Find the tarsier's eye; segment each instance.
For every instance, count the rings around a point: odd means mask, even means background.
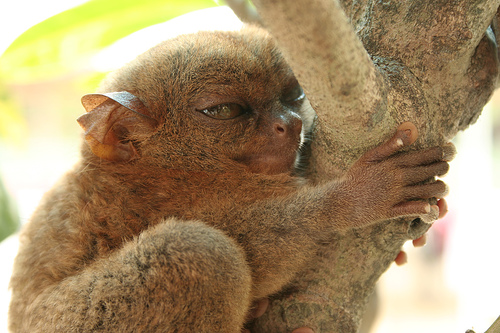
[[[232,119],[237,117],[245,113],[246,109],[240,105],[235,103],[229,103],[225,104],[222,104],[211,107],[199,111],[201,112],[209,117],[216,119],[225,120]]]
[[[301,100],[304,99],[305,95],[303,89],[298,83],[286,89],[283,93],[282,97],[282,101],[286,103],[293,103]]]

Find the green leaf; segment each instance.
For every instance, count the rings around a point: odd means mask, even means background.
[[[0,80],[0,139],[16,144],[21,144],[24,140],[27,134],[27,130],[25,121],[19,111],[20,107],[16,104],[14,100],[6,89],[5,85]]]
[[[16,211],[8,195],[6,190],[3,185],[3,184],[0,178],[0,242],[6,238],[17,230],[19,226],[19,219]]]
[[[54,16],[32,27],[15,40],[0,58],[0,75],[11,82],[24,82],[61,74],[73,69],[77,68],[88,61],[88,57],[116,41],[136,31],[151,25],[163,22],[194,10],[217,6],[213,0],[92,0]]]

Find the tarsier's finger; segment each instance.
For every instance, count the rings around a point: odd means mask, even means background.
[[[427,242],[427,234],[425,234],[420,237],[412,241],[414,247],[423,247]]]
[[[267,309],[269,305],[269,300],[268,298],[264,298],[259,300],[254,303],[254,307],[252,310],[251,315],[252,319],[258,318],[264,314]]]
[[[407,263],[408,259],[406,252],[402,251],[400,251],[396,257],[394,261],[399,266],[401,266]]]
[[[369,151],[363,156],[363,160],[367,162],[377,162],[383,160],[387,158],[395,153],[403,147],[412,144],[416,140],[418,136],[418,132],[415,126],[410,122],[405,122],[399,126],[396,132],[393,137],[381,145]]]
[[[416,184],[417,183],[422,182],[437,176],[442,176],[446,174],[449,170],[449,166],[448,162],[441,161],[430,165],[422,166],[415,167],[407,169],[404,181],[406,185]]]
[[[406,216],[411,216],[420,217],[424,222],[429,223],[438,219],[439,213],[439,208],[435,205],[431,205],[427,202],[423,201],[407,201],[394,206],[392,209],[393,217]]]
[[[421,165],[428,165],[437,162],[441,161],[445,161],[449,162],[454,158],[456,154],[456,148],[452,143],[448,143],[444,145],[414,152],[412,152],[402,155],[397,158],[396,163],[401,166],[410,167]]]
[[[395,136],[397,136],[403,140],[405,146],[411,145],[412,144],[417,140],[418,136],[418,131],[416,127],[413,123],[409,122],[404,122],[398,126],[397,131]]]
[[[439,219],[439,209],[437,205],[431,205],[431,209],[429,213],[424,215],[419,216],[419,217],[423,222],[428,223],[432,223]]]
[[[445,199],[439,199],[437,203],[437,205],[439,209],[439,217],[440,219],[444,217],[446,215],[448,211],[448,207],[447,203]]]
[[[269,305],[269,299],[267,298],[263,298],[253,302],[252,307],[246,317],[246,321],[249,322],[263,315],[267,309]],[[245,333],[248,331],[244,330],[240,333]]]
[[[426,184],[403,187],[402,192],[402,196],[404,200],[419,199],[439,198],[443,198],[448,192],[448,188],[446,184],[440,180],[434,181],[436,182]]]

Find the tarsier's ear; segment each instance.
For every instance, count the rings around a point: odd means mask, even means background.
[[[118,162],[126,162],[137,158],[140,156],[136,148],[128,138],[151,134],[157,126],[159,122],[149,116],[149,112],[145,105],[133,94],[126,92],[113,92],[115,93],[97,94],[90,94],[82,97],[82,104],[88,112],[80,117],[76,120],[85,131],[85,138],[91,149],[94,154],[106,160]]]

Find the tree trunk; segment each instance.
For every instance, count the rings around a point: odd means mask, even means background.
[[[401,122],[411,121],[418,127],[420,137],[411,149],[433,146],[447,142],[459,131],[474,123],[494,90],[498,74],[498,61],[495,29],[500,0],[416,0],[412,1],[368,0],[313,0],[307,1],[253,0],[263,23],[274,36],[316,111],[319,119],[313,143],[311,179],[319,183],[339,175],[364,152],[387,139]],[[309,326],[316,332],[356,333],[367,301],[378,279],[393,261],[405,241],[419,237],[430,227],[419,219],[390,221],[339,235],[319,251],[316,258],[288,289],[271,299],[270,309],[255,324],[253,332],[289,332],[298,327]]]

